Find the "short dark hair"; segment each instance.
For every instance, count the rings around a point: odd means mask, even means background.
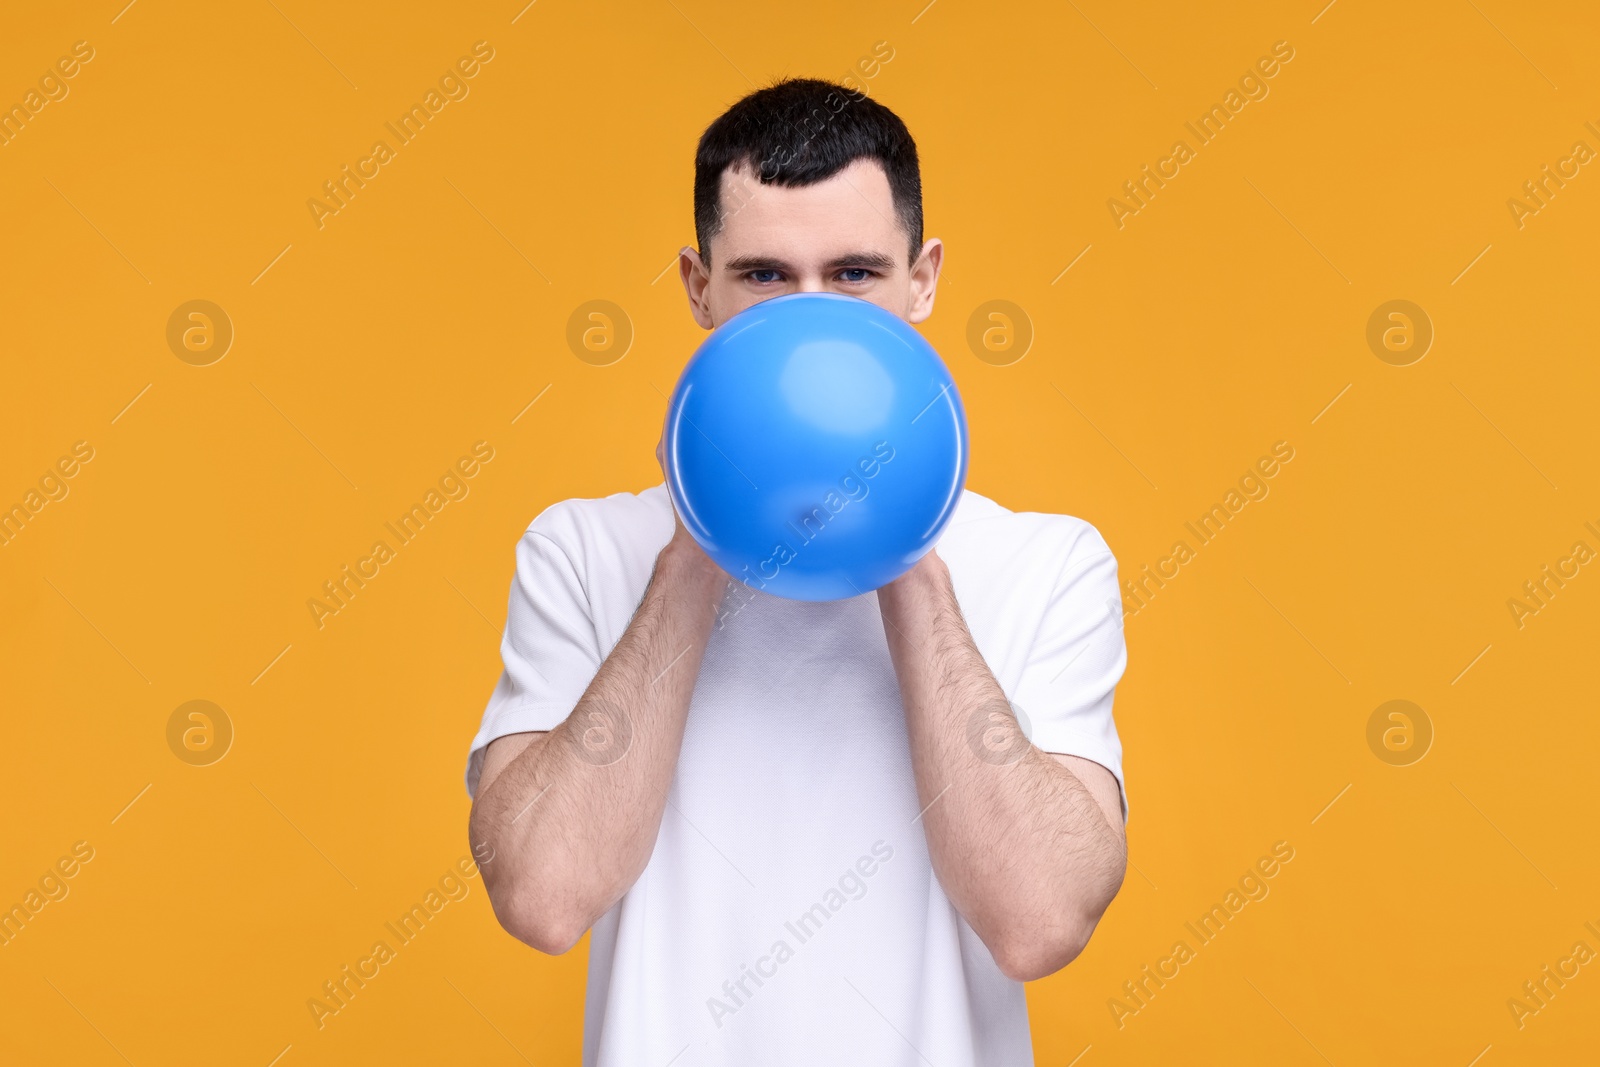
[[[915,143],[903,121],[894,112],[858,91],[819,79],[786,79],[746,95],[719,117],[702,133],[695,156],[694,210],[699,253],[709,266],[709,242],[721,229],[725,216],[720,201],[721,175],[731,167],[747,166],[762,183],[796,188],[826,181],[860,158],[876,160],[886,173],[898,219],[910,238],[910,262],[914,262],[922,244],[923,218],[920,172]]]

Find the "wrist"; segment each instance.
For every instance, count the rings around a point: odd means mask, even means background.
[[[914,590],[936,588],[949,582],[949,572],[946,564],[934,549],[930,549],[908,570],[897,578],[880,588],[880,593],[887,593],[891,596]]]
[[[953,594],[948,568],[935,551],[930,550],[907,572],[878,589],[879,606],[886,616],[904,622],[908,617],[923,614]]]
[[[656,567],[658,572],[665,570],[684,580],[713,587],[719,591],[728,576],[680,526],[674,536],[658,555]]]

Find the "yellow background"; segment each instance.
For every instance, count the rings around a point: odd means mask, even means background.
[[[1589,964],[1519,1030],[1506,1002],[1600,924],[1594,671],[1600,568],[1592,562],[1519,630],[1506,602],[1600,524],[1594,323],[1600,165],[1592,163],[1519,229],[1506,202],[1581,140],[1600,150],[1599,17],[1590,4],[1437,3],[1137,4],[820,3],[800,6],[673,0],[366,5],[116,1],[9,9],[0,38],[0,103],[16,102],[79,39],[96,55],[0,154],[5,254],[0,257],[0,505],[18,502],[77,440],[96,455],[0,554],[4,724],[0,904],[18,902],[77,840],[96,854],[0,955],[0,1061],[98,1063],[576,1062],[586,952],[546,959],[499,930],[478,880],[319,1032],[305,1003],[467,853],[462,762],[493,682],[516,537],[548,502],[651,486],[663,398],[699,337],[669,264],[691,230],[692,145],[705,124],[751,86],[785,74],[857,78],[907,120],[922,149],[929,233],[949,242],[948,268],[927,334],[953,366],[974,440],[969,486],[1013,509],[1070,512],[1096,524],[1131,578],[1281,439],[1296,450],[1270,487],[1128,622],[1129,667],[1118,696],[1136,866],[1082,958],[1029,990],[1039,1063],[1560,1064],[1600,1057],[1600,965]],[[496,450],[470,488],[319,631],[305,604],[480,439]],[[1270,888],[1120,1029],[1107,1005],[1279,840],[1296,850]],[[305,206],[480,39],[495,59],[323,229]],[[1105,204],[1282,39],[1296,54],[1227,128],[1119,230]],[[1405,368],[1379,361],[1364,339],[1372,310],[1394,298],[1416,302],[1437,331],[1426,358]],[[165,342],[168,316],[192,298],[218,303],[236,330],[230,352],[209,367],[180,362]],[[965,340],[972,311],[997,298],[1022,307],[1036,335],[1025,359],[1003,368],[979,360]],[[636,335],[624,359],[598,368],[567,348],[568,315],[595,298],[621,305]],[[220,763],[188,766],[167,746],[168,717],[196,698],[224,708],[236,735]],[[1367,719],[1392,698],[1420,705],[1436,735],[1423,760],[1393,767],[1367,746]],[[894,54],[867,79],[856,65],[882,40]]]

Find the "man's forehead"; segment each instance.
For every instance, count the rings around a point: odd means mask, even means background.
[[[782,250],[811,257],[846,257],[855,252],[896,250],[903,241],[886,175],[875,160],[857,160],[838,174],[806,187],[759,183],[750,167],[730,168],[722,174],[722,200],[723,224],[713,241],[724,255],[776,255]]]

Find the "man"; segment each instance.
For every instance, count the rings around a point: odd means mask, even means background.
[[[1091,525],[1067,516],[1012,512],[969,490],[939,542],[905,575],[875,592],[827,603],[788,601],[746,587],[717,568],[682,527],[661,484],[642,492],[558,503],[540,512],[520,542],[503,647],[504,668],[468,757],[472,840],[494,848],[483,875],[498,919],[516,937],[545,953],[564,953],[592,928],[584,1045],[586,1067],[697,1067],[710,1064],[1018,1065],[1033,1062],[1022,982],[1054,973],[1079,954],[1124,877],[1126,809],[1111,698],[1125,665],[1115,558]],[[917,324],[931,315],[944,246],[923,236],[917,149],[902,122],[884,106],[826,81],[790,80],[746,96],[703,133],[695,162],[697,249],[682,249],[679,270],[695,320],[707,330],[759,301],[791,292],[837,292],[869,300]]]

